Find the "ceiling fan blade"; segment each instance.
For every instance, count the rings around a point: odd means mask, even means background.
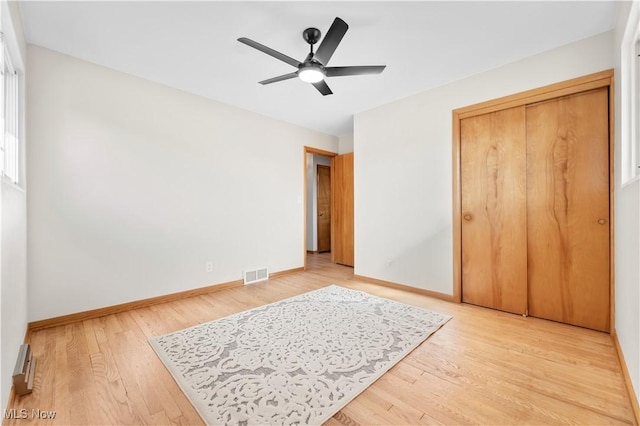
[[[295,59],[288,56],[277,51],[245,37],[242,37],[237,39],[240,42],[256,49],[273,57],[291,65],[297,68],[302,64]]]
[[[377,74],[381,73],[386,67],[385,65],[381,66],[356,66],[334,67],[329,67],[325,68],[326,75],[327,77],[348,76],[360,75]]]
[[[324,96],[329,95],[333,94],[333,93],[327,84],[324,80],[314,83],[310,83]]]
[[[286,80],[297,77],[297,72],[293,72],[293,73],[286,74],[268,79],[258,82],[263,85],[264,85],[273,83]]]
[[[349,27],[343,20],[338,17],[337,16],[323,39],[314,56],[315,60],[319,61],[322,65],[326,65],[335,51],[338,45],[344,36]]]

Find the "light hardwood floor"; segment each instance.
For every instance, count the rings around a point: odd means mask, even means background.
[[[608,334],[532,318],[528,318],[463,304],[457,304],[354,280],[351,268],[331,264],[327,254],[309,255],[307,271],[282,276],[263,283],[222,291],[35,332],[31,336],[32,349],[38,361],[33,394],[17,399],[12,408],[32,410],[56,411],[55,420],[4,420],[8,425],[45,424],[203,424],[198,415],[146,341],[148,337],[173,331],[332,284],[336,284],[452,315],[453,319],[327,422],[331,425],[383,424],[579,424],[583,425],[634,424],[633,416],[614,349]]]

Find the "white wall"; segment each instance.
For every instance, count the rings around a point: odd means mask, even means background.
[[[266,266],[274,272],[303,266],[303,170],[299,163],[305,145],[336,152],[337,138],[288,124],[153,83],[35,46],[28,46],[28,132],[29,191],[28,196],[29,320],[37,320],[240,279],[243,269]],[[207,274],[204,264],[214,261],[214,271]]]
[[[615,254],[616,252],[615,273],[616,286],[615,291],[615,327],[636,394],[640,401],[640,182],[638,178],[630,182],[622,183],[623,155],[629,155],[628,148],[631,142],[630,119],[631,102],[630,93],[631,82],[629,78],[628,68],[635,59],[633,50],[622,54],[624,36],[627,28],[637,28],[640,6],[636,1],[632,16],[631,11],[632,2],[622,3],[613,50],[616,56],[616,130],[616,152],[615,211],[616,215]]]
[[[607,33],[584,40],[388,104],[356,115],[354,120],[355,250],[355,273],[361,275],[448,294],[453,292],[452,259],[452,110],[461,107],[611,68],[614,64],[612,51],[613,33]]]
[[[9,184],[3,180],[0,184],[0,291],[0,403],[3,409],[7,405],[12,383],[11,377],[17,356],[19,347],[23,343],[27,325],[27,269],[26,228],[27,222],[24,171],[24,164],[21,164],[20,187]],[[4,2],[0,4],[1,27],[12,54],[14,66],[18,70],[24,70],[24,61],[26,49],[19,9],[16,2]],[[20,88],[20,98],[24,107],[24,76]],[[21,119],[21,129],[24,136],[23,119]],[[24,108],[20,115],[24,117]]]
[[[318,247],[317,240],[317,165],[323,165],[330,166],[331,162],[330,156],[328,157],[316,154],[307,154],[307,250],[312,251],[317,251]]]
[[[353,133],[345,135],[339,137],[338,140],[339,145],[338,149],[338,153],[341,154],[351,153],[354,152],[354,138]]]
[[[616,331],[637,397],[640,397],[640,236],[640,180],[635,180],[634,182],[617,189],[616,200],[616,251],[615,323]]]

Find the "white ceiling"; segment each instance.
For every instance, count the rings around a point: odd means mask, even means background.
[[[27,1],[20,4],[27,42],[147,79],[315,130],[338,136],[353,132],[353,114],[550,49],[612,29],[617,17],[618,3],[611,1],[555,1],[441,2],[429,1],[393,2],[308,2],[251,2],[235,1],[161,2]],[[260,80],[295,71],[293,67],[238,42],[237,38],[245,36],[302,61],[309,48],[300,35],[305,28],[315,26],[325,34],[336,15],[345,20],[350,28],[330,61],[329,66],[362,65],[388,65],[381,75],[327,78],[334,95],[323,97],[311,85],[295,79],[264,86],[257,84]]]

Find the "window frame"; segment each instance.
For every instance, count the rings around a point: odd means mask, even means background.
[[[622,122],[621,135],[621,182],[623,186],[633,181],[640,179],[640,6],[638,1],[633,1],[621,45],[621,118]]]
[[[632,129],[630,145],[630,158],[631,162],[630,179],[636,178],[640,176],[640,15],[636,25],[636,31],[634,37],[634,47],[633,67],[634,71],[633,80],[634,86],[632,89],[632,104],[631,119]]]
[[[2,101],[0,107],[1,112],[0,125],[0,174],[5,182],[18,186],[22,183],[20,177],[21,169],[21,153],[22,149],[20,137],[20,81],[19,74],[13,64],[12,56],[3,33],[0,33],[0,92]]]

